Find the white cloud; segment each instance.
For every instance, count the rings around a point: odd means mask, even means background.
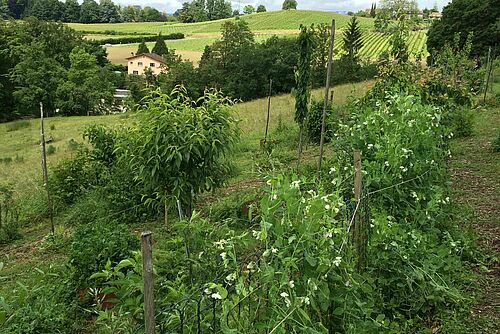
[[[377,0],[298,0],[298,9],[318,10],[327,11],[356,11],[363,9],[370,8],[371,4]],[[161,1],[155,0],[115,0],[115,3],[123,5],[132,5],[151,6],[163,11],[170,13],[174,12],[179,8],[181,8],[183,2],[191,0],[165,0]],[[261,4],[265,5],[268,10],[280,10],[284,0],[231,0],[233,8],[242,10],[245,5],[249,4],[255,7]],[[436,3],[440,9],[451,0],[419,0],[419,6],[423,8],[427,7],[432,8]]]

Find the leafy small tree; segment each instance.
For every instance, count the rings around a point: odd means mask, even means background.
[[[157,54],[161,56],[165,56],[168,55],[169,51],[167,46],[164,40],[164,37],[159,33],[155,44],[152,50],[152,52]]]
[[[144,38],[139,45],[136,53],[137,55],[147,53],[149,53],[149,50],[146,44]]]
[[[122,157],[129,163],[136,179],[142,183],[146,191],[145,202],[149,204],[165,204],[165,208],[179,200],[189,213],[195,200],[196,195],[204,191],[208,191],[221,184],[230,169],[227,157],[239,134],[237,123],[232,112],[233,102],[216,91],[207,91],[204,96],[195,102],[186,96],[186,91],[182,86],[178,86],[168,96],[158,89],[146,97],[144,105],[140,107],[137,115],[137,126],[131,130],[130,136],[119,145]]]
[[[265,6],[261,4],[261,5],[258,6],[256,12],[259,13],[263,12],[267,12],[267,10]]]
[[[375,18],[376,16],[376,3],[372,3],[370,11],[370,17]]]
[[[244,14],[248,15],[253,13],[255,12],[255,8],[251,5],[246,5],[243,10]]]
[[[283,2],[282,9],[284,10],[297,9],[298,4],[296,0],[286,0]]]

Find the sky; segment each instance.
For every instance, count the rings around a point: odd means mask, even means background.
[[[377,0],[298,0],[298,9],[302,9],[328,11],[357,11],[361,9],[371,8],[371,3]],[[181,7],[183,2],[189,1],[191,0],[116,0],[113,2],[124,5],[133,5],[150,6],[169,13],[173,13],[177,9]],[[260,4],[265,5],[268,11],[281,9],[283,0],[244,0],[238,1],[232,0],[233,9],[237,9],[240,8],[242,10],[245,5],[249,4],[255,7]],[[418,0],[420,8],[432,8],[436,3],[440,9],[450,1],[448,0]]]

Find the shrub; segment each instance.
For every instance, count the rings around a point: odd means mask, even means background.
[[[89,43],[97,45],[112,44],[122,44],[135,43],[139,43],[143,41],[148,42],[152,42],[157,40],[157,35],[151,35],[149,36],[138,36],[116,37],[89,41]],[[162,35],[165,40],[172,40],[185,39],[185,35],[182,33],[170,33],[172,34]]]
[[[319,144],[321,139],[322,117],[323,115],[324,101],[320,100],[312,101],[310,109],[306,119],[306,125],[308,138],[312,143]],[[333,122],[332,117],[332,107],[331,103],[328,103],[326,112],[327,112],[325,123],[325,142],[327,142],[331,139]]]
[[[138,248],[138,239],[131,234],[125,225],[119,224],[115,222],[102,221],[94,223],[76,226],[70,241],[71,244],[69,254],[70,262],[73,272],[73,279],[79,287],[85,287],[91,275],[101,270],[105,266],[108,261],[113,265],[117,264],[121,260],[130,256],[130,252]]]
[[[11,122],[6,125],[6,132],[10,132],[19,130],[21,129],[30,127],[31,123],[27,120],[19,120],[17,121]]]
[[[499,132],[497,137],[492,143],[492,148],[494,152],[500,152],[500,132]]]
[[[56,150],[56,147],[52,145],[49,145],[47,148],[47,155],[50,155],[55,154]]]
[[[465,107],[459,107],[454,110],[450,110],[449,116],[451,119],[451,124],[452,130],[456,138],[462,138],[471,136],[473,134],[474,116],[472,112],[469,108]]]
[[[13,192],[9,187],[0,185],[0,245],[8,243],[16,239],[20,238],[19,227],[19,209],[13,198]]]

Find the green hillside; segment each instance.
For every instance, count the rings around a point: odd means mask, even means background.
[[[312,24],[329,23],[335,18],[337,28],[344,28],[351,17],[329,12],[298,10],[291,11],[277,11],[252,14],[241,17],[248,22],[252,31],[287,30],[297,30],[301,24],[308,25]],[[115,23],[117,24],[90,24],[70,23],[69,26],[77,30],[92,32],[104,32],[107,30],[113,30],[118,32],[134,34],[156,34],[160,32],[167,34],[177,32],[189,34],[218,33],[223,22],[234,19],[235,18],[221,20],[196,23],[149,22]],[[364,18],[360,18],[360,23],[362,28],[371,28],[373,25],[373,19]]]

